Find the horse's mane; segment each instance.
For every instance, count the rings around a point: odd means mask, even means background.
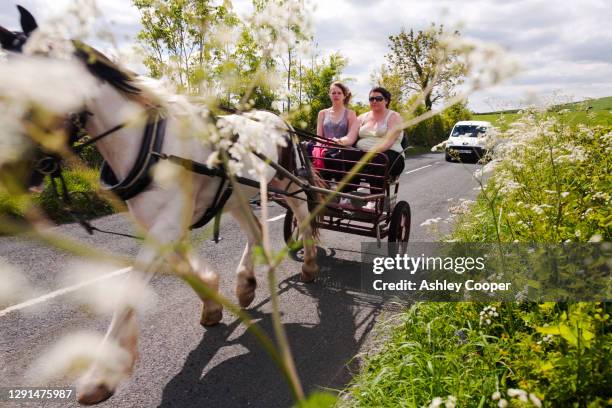
[[[148,107],[163,106],[168,104],[173,99],[171,95],[166,95],[155,86],[152,79],[143,77],[125,68],[121,67],[112,61],[101,52],[88,45],[78,41],[73,41],[76,57],[83,62],[90,73],[97,78],[107,83],[129,99]]]

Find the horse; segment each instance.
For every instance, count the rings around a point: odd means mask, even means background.
[[[96,139],[95,146],[106,162],[112,181],[124,180],[130,176],[137,162],[142,161],[140,153],[143,140],[163,133],[163,143],[156,138],[159,150],[157,156],[175,156],[194,163],[205,163],[217,149],[214,143],[200,140],[191,136],[205,131],[209,122],[202,117],[200,107],[179,96],[170,97],[156,90],[145,77],[139,76],[117,65],[92,48],[79,46],[71,58],[83,66],[95,82],[97,90],[83,108],[88,117],[84,128],[89,135],[106,135]],[[191,251],[186,255],[173,251],[160,255],[158,247],[168,247],[186,237],[190,227],[203,217],[218,199],[225,178],[190,172],[188,178],[189,188],[183,189],[179,183],[161,183],[154,179],[139,179],[135,184],[141,184],[137,190],[119,190],[123,194],[131,215],[146,231],[145,245],[139,250],[128,278],[130,287],[141,288],[147,285],[160,265],[161,255],[164,261],[185,266],[181,272],[197,275],[212,291],[218,291],[218,276],[215,270]],[[84,404],[95,404],[112,396],[120,383],[130,376],[138,354],[136,313],[133,307],[125,305],[118,308],[114,313],[104,341],[115,342],[129,355],[115,371],[110,373],[98,360],[77,381],[77,400]],[[255,216],[248,205],[246,209],[241,198],[252,197],[259,192],[255,185],[234,185],[234,193],[227,198],[224,207],[237,221],[247,237],[247,243],[236,271],[235,294],[241,307],[247,308],[254,299],[256,284],[252,251],[261,232],[261,224],[250,222]],[[309,211],[304,192],[300,192],[296,184],[273,168],[266,166],[263,171],[267,184],[278,190],[288,192],[285,201],[303,227],[304,260],[300,276],[303,282],[313,281],[318,271],[314,238],[316,234],[315,224],[308,224]],[[19,53],[27,49],[26,45],[39,27],[35,19],[24,7],[18,6],[21,19],[22,32],[12,32],[0,26],[0,42],[4,50]],[[259,152],[274,163],[290,157],[284,164],[293,166],[287,170],[296,173],[295,147],[265,143],[265,151]],[[266,135],[271,124],[290,140],[291,127],[275,114],[259,111],[251,116],[258,122],[259,132]],[[222,318],[222,306],[209,298],[202,297],[201,325],[206,326],[216,325]],[[244,179],[260,181],[252,170],[261,164],[262,158],[249,151],[242,160]],[[245,119],[237,115],[227,115],[222,118],[226,124]],[[134,125],[133,115],[147,118],[146,122]],[[155,157],[147,156],[147,160],[155,161]],[[237,143],[241,140],[242,135],[237,135]]]

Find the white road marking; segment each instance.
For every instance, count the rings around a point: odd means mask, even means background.
[[[54,291],[42,296],[9,307],[0,311],[0,318],[12,312],[38,304],[62,295],[72,292],[84,287],[125,273],[131,270],[131,266],[126,268],[120,269],[90,280],[86,281],[64,288]]]
[[[129,271],[132,267],[129,267],[114,271],[91,280],[87,281],[54,291],[39,297],[9,307],[0,311],[0,317],[5,316],[12,312],[26,308],[49,300],[80,289],[84,287],[125,273]],[[285,213],[266,220],[268,222],[272,222],[284,219]]]
[[[282,214],[277,216],[266,220],[268,222],[273,222],[284,218],[285,216],[285,214]]]
[[[405,172],[405,174],[407,174],[418,171],[419,170],[429,167],[433,166],[431,165],[432,164],[428,165],[415,169]]]

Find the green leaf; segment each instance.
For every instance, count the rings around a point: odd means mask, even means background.
[[[543,372],[549,371],[553,369],[554,368],[554,364],[550,361],[545,361],[544,363],[540,365],[540,370]]]
[[[337,396],[330,393],[324,392],[314,392],[309,395],[306,399],[299,402],[295,407],[298,408],[331,408],[336,404],[337,400]]]
[[[566,324],[561,324],[559,327],[561,336],[573,346],[577,346],[578,342],[578,339],[575,332],[570,329],[569,326],[565,325]]]
[[[540,333],[545,334],[556,335],[560,335],[561,333],[560,328],[558,327],[551,326],[549,327],[537,327],[536,330]]]

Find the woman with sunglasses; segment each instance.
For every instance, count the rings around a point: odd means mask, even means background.
[[[375,87],[370,91],[369,96],[370,111],[358,116],[358,131],[352,132],[336,141],[343,146],[351,146],[356,143],[358,150],[346,152],[346,159],[353,161],[358,161],[368,152],[374,150],[385,155],[390,165],[389,173],[392,177],[400,175],[404,168],[403,149],[401,145],[402,135],[401,125],[402,121],[401,116],[396,112],[389,109],[391,98],[390,92],[382,87]],[[373,194],[381,193],[384,183],[381,177],[372,177],[367,179],[370,185],[370,189]],[[360,172],[383,177],[385,170],[384,166],[365,166]],[[386,160],[380,155],[376,155],[369,162],[375,164],[384,164]],[[375,202],[369,202],[365,208],[373,209]]]

